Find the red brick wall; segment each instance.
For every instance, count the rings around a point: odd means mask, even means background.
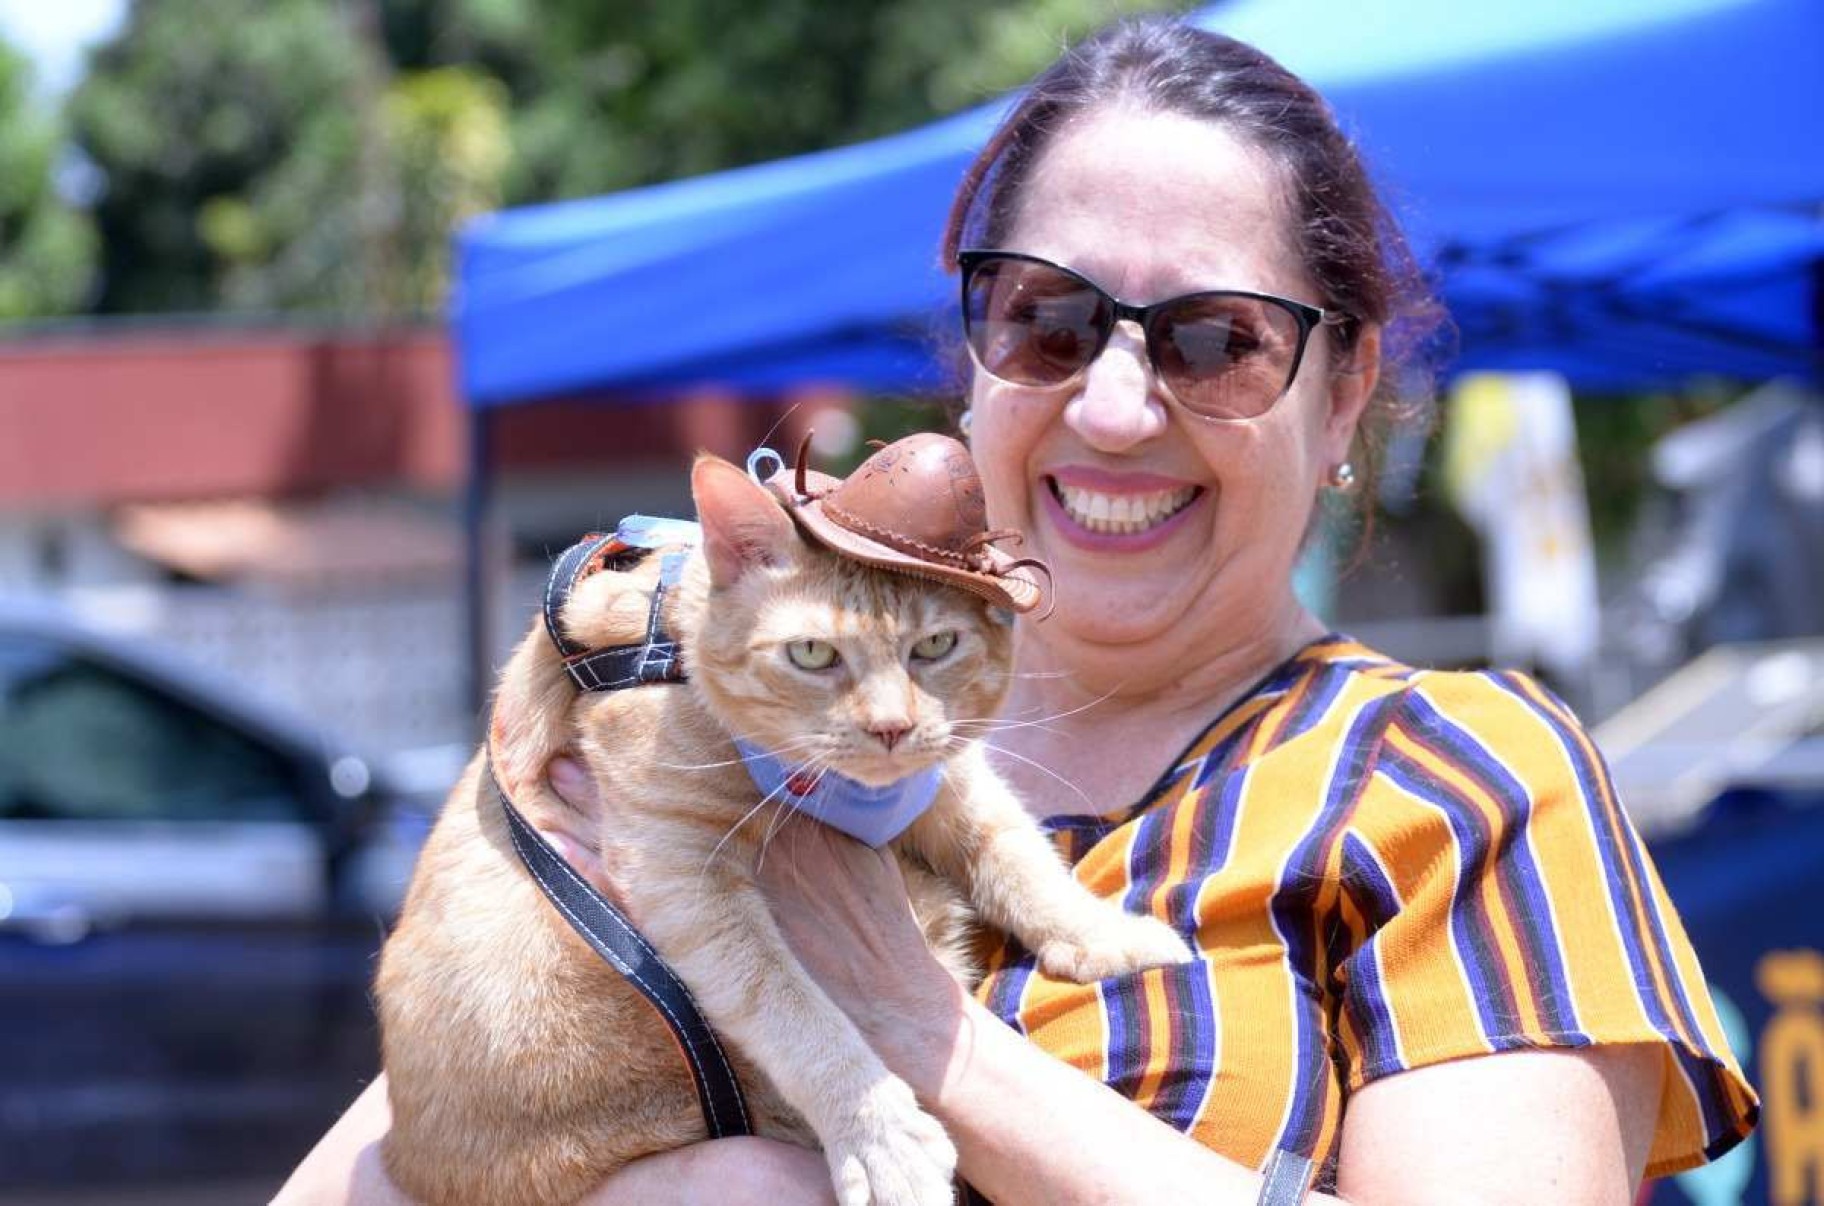
[[[320,334],[288,332],[166,333],[47,336],[0,344],[0,506],[70,506],[224,496],[284,497],[342,485],[403,485],[436,492],[458,489],[465,468],[465,428],[448,340],[438,329],[377,334]],[[511,409],[498,418],[496,464],[524,469],[675,457],[681,467],[698,447],[737,457],[766,434],[787,406],[707,394],[681,401],[635,406],[564,399]],[[801,409],[785,427],[794,433],[807,412]]]

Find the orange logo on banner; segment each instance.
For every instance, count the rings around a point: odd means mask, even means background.
[[[1775,1014],[1761,1032],[1759,1052],[1765,1144],[1770,1174],[1770,1200],[1774,1206],[1807,1206],[1824,1201],[1824,956],[1813,950],[1770,951],[1759,960],[1755,974],[1757,988],[1775,1005]]]

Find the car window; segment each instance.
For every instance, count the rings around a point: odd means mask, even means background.
[[[295,766],[275,750],[201,710],[148,684],[36,636],[0,633],[0,818],[37,819],[166,821],[302,820],[307,813]]]

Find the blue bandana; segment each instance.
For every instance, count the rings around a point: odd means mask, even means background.
[[[735,743],[755,783],[766,796],[780,801],[877,849],[898,836],[932,805],[940,783],[940,767],[935,765],[891,784],[877,787],[866,785],[826,769],[820,776],[786,762],[739,737]]]

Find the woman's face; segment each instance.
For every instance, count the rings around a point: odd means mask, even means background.
[[[1170,401],[1147,361],[1143,338],[1134,323],[1122,322],[1097,360],[1069,385],[1045,389],[1002,382],[977,369],[972,387],[972,449],[984,479],[991,523],[1027,533],[1019,554],[1042,558],[1054,574],[1056,611],[1046,623],[1081,641],[1119,645],[1170,637],[1165,646],[1214,651],[1281,632],[1299,615],[1288,585],[1317,489],[1331,466],[1346,458],[1356,419],[1373,381],[1373,371],[1340,373],[1331,332],[1313,331],[1292,388],[1266,415],[1243,423],[1214,422],[1188,414]],[[1324,304],[1293,246],[1278,171],[1267,158],[1218,127],[1186,117],[1115,107],[1063,130],[1034,166],[1004,247],[1073,268],[1124,301],[1142,304],[1200,290],[1233,288]]]

